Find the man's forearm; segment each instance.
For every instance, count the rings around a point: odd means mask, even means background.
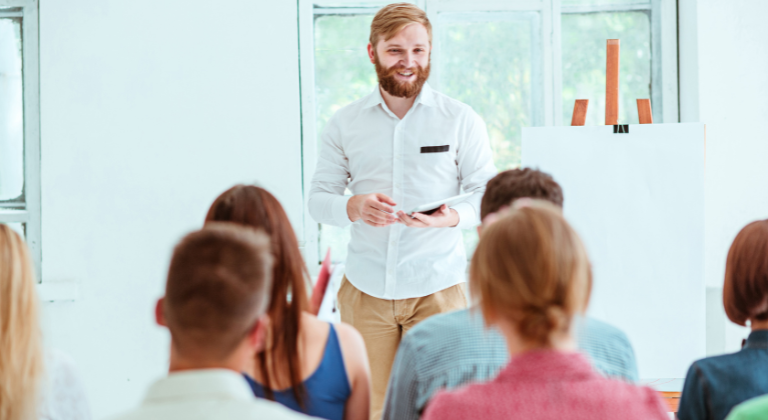
[[[316,222],[326,224],[342,227],[349,225],[351,222],[347,214],[347,203],[351,197],[347,196],[339,195],[323,191],[317,191],[313,188],[309,196],[308,203],[308,208],[310,215]]]
[[[365,199],[360,195],[353,195],[347,202],[346,209],[349,220],[353,223],[361,218],[360,212],[359,210],[361,206],[361,201]]]

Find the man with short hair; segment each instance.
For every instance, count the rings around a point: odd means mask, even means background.
[[[384,420],[417,420],[432,396],[441,388],[453,389],[469,382],[485,381],[492,378],[510,361],[504,337],[494,329],[485,327],[480,312],[472,309],[466,309],[435,316],[414,327],[402,340],[392,369],[383,416]],[[576,335],[579,349],[588,355],[597,371],[607,376],[633,382],[638,380],[637,368],[633,349],[625,334],[616,328],[602,322],[586,317],[578,320]],[[484,226],[496,219],[496,213],[507,207],[515,200],[523,198],[534,198],[546,200],[562,208],[563,203],[563,193],[561,188],[550,175],[537,170],[526,168],[501,172],[488,183],[481,205],[481,213]]]
[[[271,285],[272,259],[268,236],[249,228],[227,223],[210,223],[203,229],[189,234],[175,247],[168,274],[165,297],[158,301],[155,312],[157,323],[167,327],[171,334],[170,375],[153,383],[140,407],[113,419],[118,420],[163,420],[188,419],[211,420],[260,419],[293,420],[310,419],[274,402],[256,399],[241,372],[262,344],[266,321],[264,317],[269,301]]]
[[[431,26],[425,12],[411,3],[385,5],[373,18],[367,50],[380,82],[371,94],[340,109],[328,122],[322,135],[322,145],[308,200],[309,212],[316,221],[343,227],[352,224],[345,275],[337,295],[341,319],[355,327],[363,335],[370,360],[372,381],[371,419],[379,420],[392,363],[402,335],[420,321],[435,314],[466,307],[464,288],[466,264],[461,229],[479,225],[480,202],[487,181],[496,174],[484,121],[468,106],[433,90],[426,82],[430,73]],[[419,206],[459,195],[462,190],[473,196],[453,206],[442,205],[432,214],[414,213],[412,217],[404,213]],[[345,197],[347,187],[354,195]]]

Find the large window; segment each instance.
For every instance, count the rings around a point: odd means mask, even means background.
[[[432,73],[429,82],[435,89],[470,105],[486,122],[496,165],[500,171],[520,166],[522,127],[568,125],[575,99],[590,99],[586,124],[599,125],[604,123],[606,39],[621,39],[620,122],[637,123],[636,99],[651,98],[655,122],[677,122],[676,3],[670,0],[475,0],[470,2],[454,0],[422,0],[412,2],[426,10],[433,25]],[[305,188],[307,192],[319,149],[319,134],[332,114],[345,105],[371,92],[377,84],[375,72],[365,53],[370,23],[377,10],[389,2],[338,0],[299,0]],[[329,246],[336,261],[345,259],[349,230],[315,223],[307,213],[305,227],[307,261],[318,261]],[[477,239],[473,229],[464,232],[466,249],[471,254]]]
[[[41,258],[40,236],[40,191],[39,116],[37,6],[37,0],[0,0],[0,223],[6,223],[25,237],[31,249],[34,262],[39,274]]]

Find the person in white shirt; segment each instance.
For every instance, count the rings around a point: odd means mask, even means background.
[[[153,383],[140,407],[113,419],[118,420],[173,420],[177,419],[218,420],[251,419],[298,420],[310,418],[270,401],[256,399],[241,372],[262,344],[266,323],[265,314],[269,301],[273,260],[267,235],[249,228],[230,223],[208,223],[203,229],[187,235],[175,248],[169,269],[165,296],[157,302],[156,317],[158,324],[167,326],[171,333],[170,375]]]
[[[435,91],[426,82],[429,75],[431,43],[431,26],[425,13],[415,5],[400,3],[383,7],[372,20],[368,52],[380,82],[372,93],[340,109],[329,121],[322,135],[322,145],[308,200],[309,212],[316,221],[343,227],[352,224],[345,276],[338,294],[338,302],[342,321],[352,324],[363,336],[371,365],[372,385],[371,420],[380,418],[391,366],[402,335],[421,320],[435,314],[466,307],[464,290],[466,258],[460,229],[479,225],[480,203],[487,181],[496,175],[484,122],[470,107]],[[450,207],[444,205],[432,214],[414,213],[412,217],[405,213],[417,206],[459,195],[462,191],[474,194],[465,201]],[[347,188],[355,195],[344,196]]]

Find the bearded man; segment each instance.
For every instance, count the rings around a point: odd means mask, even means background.
[[[322,145],[308,200],[309,212],[316,221],[341,227],[352,224],[345,275],[338,293],[338,303],[342,321],[353,325],[363,336],[370,361],[372,382],[371,420],[380,418],[391,367],[402,335],[419,322],[432,315],[466,307],[466,298],[464,290],[466,259],[461,230],[479,225],[480,203],[486,184],[496,173],[484,122],[469,106],[432,90],[426,82],[429,76],[432,30],[425,12],[412,4],[400,3],[383,7],[373,19],[367,51],[378,75],[379,83],[372,93],[340,109],[329,121],[322,135]],[[404,213],[417,206],[459,195],[463,187],[464,193],[473,193],[467,200],[449,207],[444,204],[433,214]],[[355,195],[344,196],[346,187]]]

